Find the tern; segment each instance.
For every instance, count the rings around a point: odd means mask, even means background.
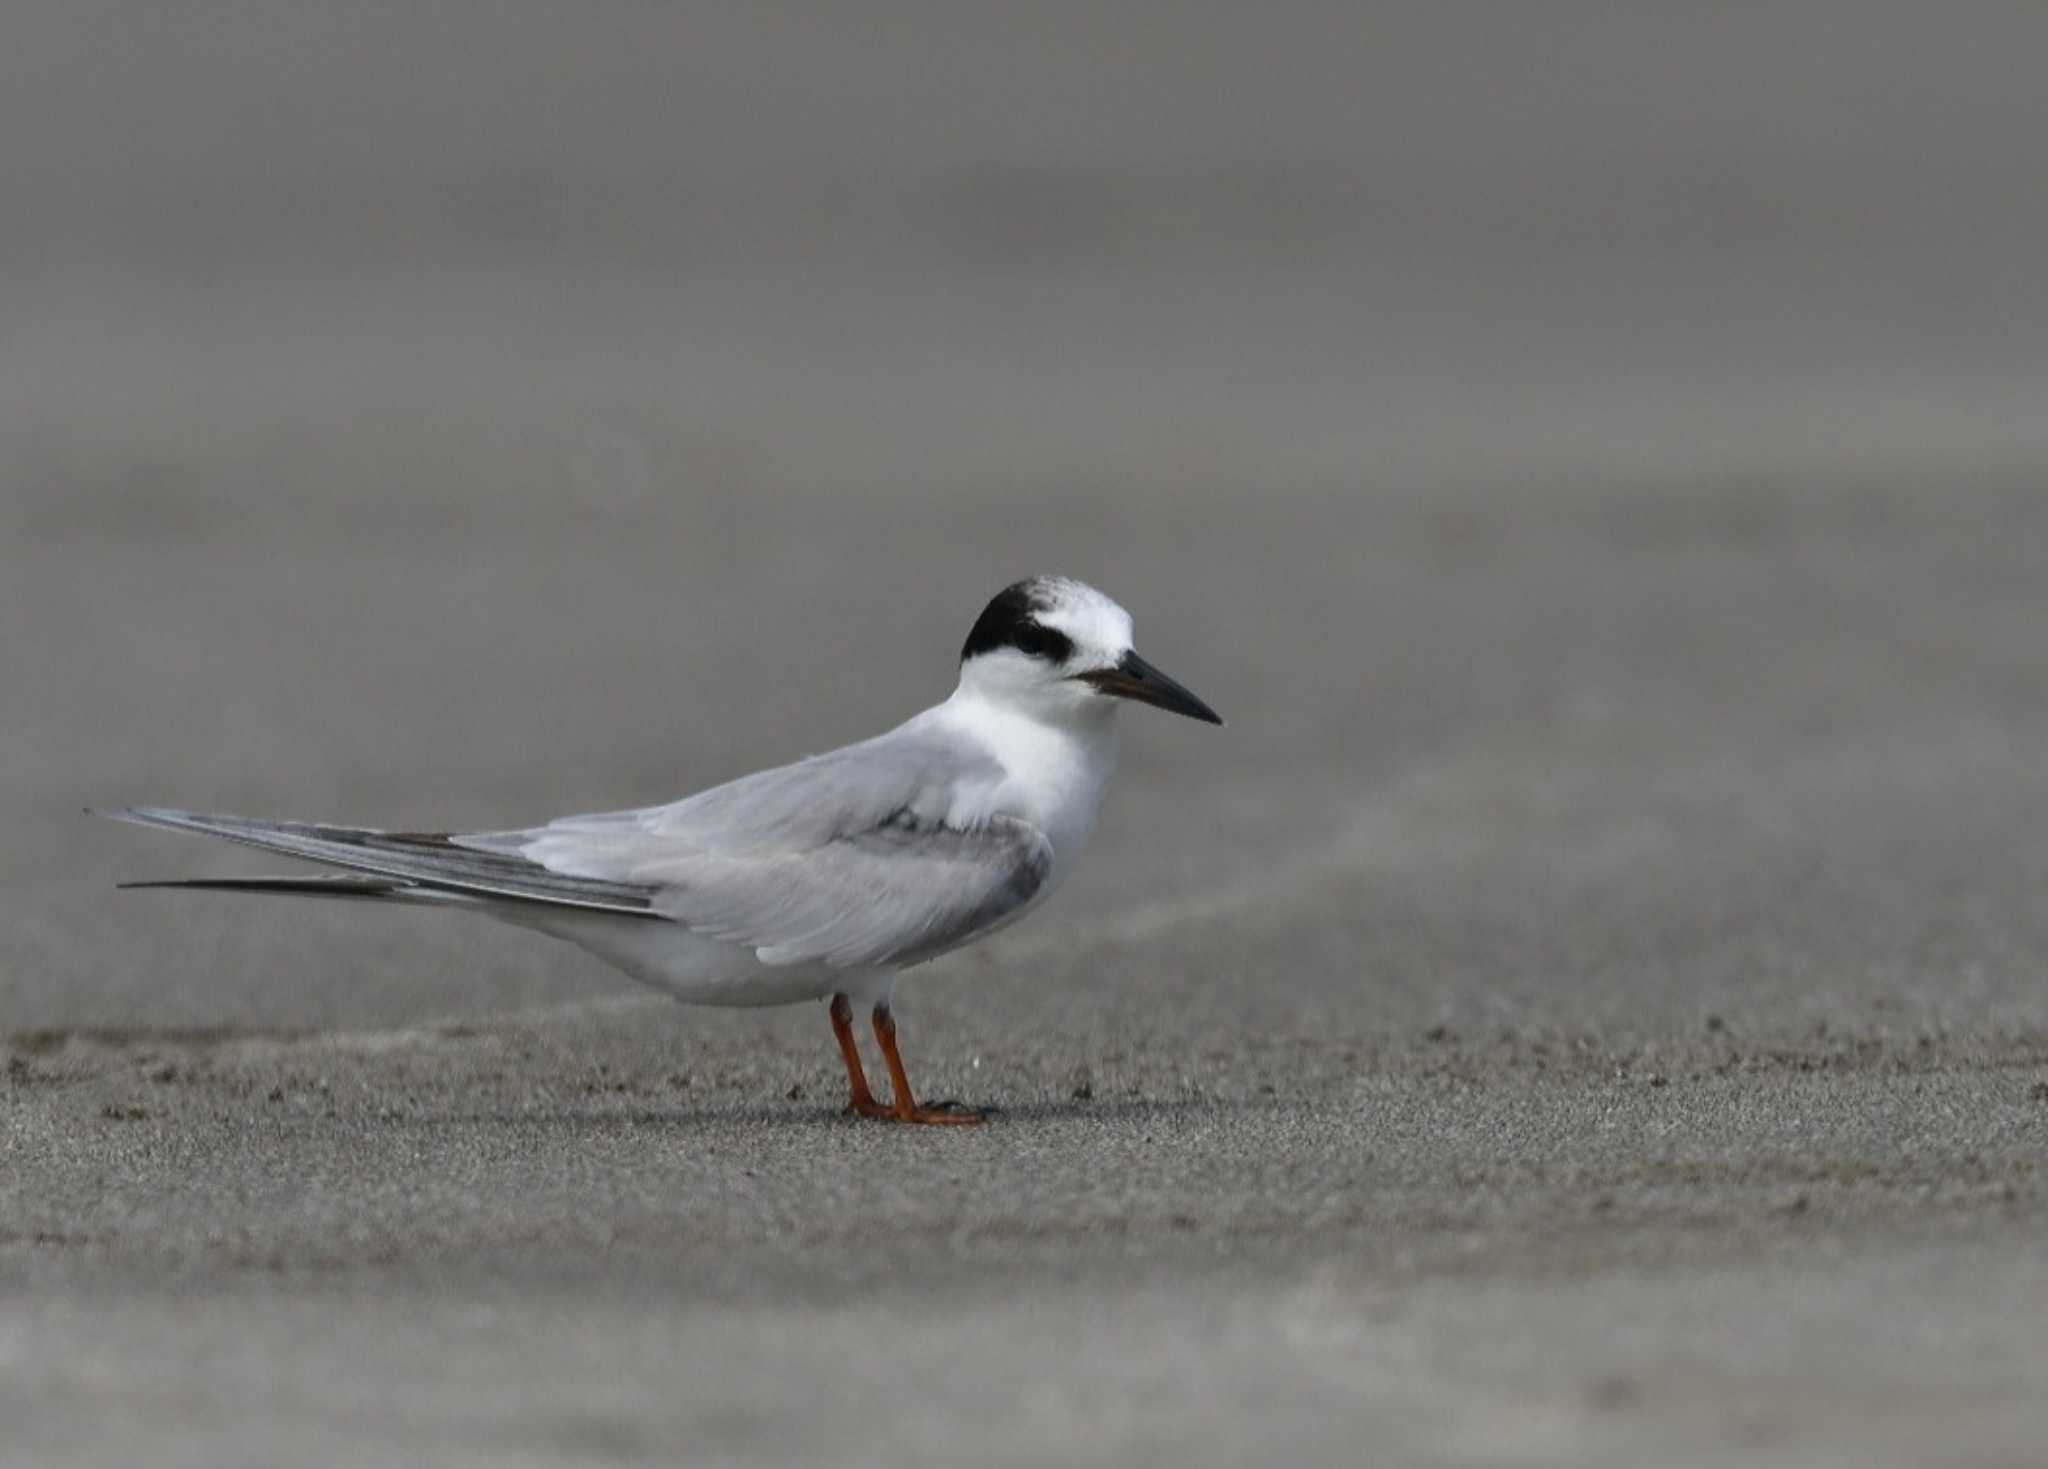
[[[949,698],[877,737],[756,773],[664,806],[563,817],[534,828],[468,833],[390,831],[140,807],[103,812],[119,820],[216,837],[342,870],[340,874],[126,883],[123,887],[205,889],[421,904],[465,909],[576,944],[634,978],[687,1003],[753,1007],[824,999],[850,1084],[849,1113],[905,1123],[976,1123],[983,1113],[953,1104],[916,1101],[899,1052],[890,1001],[899,972],[997,932],[1042,904],[1070,874],[1092,830],[1116,757],[1115,711],[1132,700],[1220,726],[1210,706],[1135,652],[1130,614],[1105,594],[1070,578],[1039,576],[1009,585],[986,605],[962,645],[957,686]],[[879,1102],[867,1084],[852,1024],[854,1004],[866,1003],[891,1082],[892,1103]]]

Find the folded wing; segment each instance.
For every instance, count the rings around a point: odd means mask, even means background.
[[[1003,770],[986,754],[912,725],[873,740],[745,778],[664,807],[565,818],[540,828],[479,834],[397,832],[147,808],[107,813],[137,823],[208,835],[382,880],[206,879],[200,885],[330,896],[402,896],[415,889],[500,902],[548,905],[677,922],[702,935],[752,949],[763,963],[899,967],[931,958],[1015,917],[1041,893],[1053,863],[1049,842],[1034,826],[987,810]]]
[[[1053,859],[1045,835],[1023,821],[982,813],[1003,772],[987,755],[908,727],[873,740],[735,781],[670,806],[565,818],[540,828],[454,837],[457,845],[532,862],[556,873],[648,892],[653,911],[706,936],[750,948],[767,964],[822,962],[836,967],[909,965],[933,957],[1016,915],[1040,893]]]
[[[956,947],[1022,911],[1042,889],[1051,865],[1051,850],[1042,833],[1021,822],[998,817],[973,832],[890,828],[842,838],[804,853],[734,856],[701,853],[660,864],[655,909],[697,932],[752,948],[763,962],[773,964],[820,961],[833,966],[910,966]]]

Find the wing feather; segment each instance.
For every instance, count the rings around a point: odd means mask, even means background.
[[[558,872],[513,854],[477,850],[455,844],[448,836],[428,833],[400,833],[298,822],[275,821],[156,808],[130,808],[106,813],[133,823],[208,835],[271,852],[350,870],[411,881],[440,890],[654,917],[652,892],[644,886]]]
[[[687,854],[659,862],[644,871],[658,882],[655,909],[698,932],[751,947],[765,964],[821,961],[834,967],[907,966],[937,956],[1017,916],[1039,894],[1051,869],[1052,851],[1043,833],[1021,821],[997,817],[975,830],[887,828],[842,838],[806,853],[753,855]]]
[[[1021,914],[1042,893],[1053,863],[1050,843],[1036,826],[986,811],[1003,771],[992,757],[913,722],[884,736],[716,787],[668,806],[567,817],[533,829],[466,834],[406,833],[143,808],[107,813],[137,823],[212,835],[264,850],[443,891],[671,920],[707,937],[751,948],[764,963],[901,967],[934,957]]]
[[[988,753],[914,722],[882,736],[719,786],[668,806],[563,818],[540,828],[456,837],[457,843],[519,856],[556,871],[652,890],[654,911],[707,936],[750,947],[766,963],[822,962],[840,967],[914,964],[956,946],[1019,913],[1039,894],[1051,870],[1051,847],[1043,834],[1025,822],[985,812],[1004,770]]]

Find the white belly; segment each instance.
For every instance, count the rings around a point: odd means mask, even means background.
[[[842,992],[857,1001],[885,998],[894,979],[889,971],[837,969],[822,963],[768,965],[759,960],[752,949],[700,936],[678,924],[664,920],[555,909],[523,909],[505,905],[489,909],[493,917],[573,943],[622,972],[685,1003],[732,1007],[762,1007],[814,1000]]]

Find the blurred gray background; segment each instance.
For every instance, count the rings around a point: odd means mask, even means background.
[[[0,24],[0,1025],[10,1050],[0,1208],[0,1407],[50,1459],[307,1456],[861,1458],[941,1462],[1342,1452],[1370,1438],[1415,1460],[1779,1457],[2020,1462],[2042,1436],[2048,1133],[2048,86],[2048,16],[2036,5],[817,6],[13,4]],[[1225,712],[1227,730],[1129,718],[1124,771],[1078,881],[1033,922],[904,986],[912,1072],[1007,1113],[973,1137],[911,1138],[839,1126],[826,1027],[811,1009],[736,1016],[665,1007],[574,954],[448,918],[111,892],[116,879],[263,869],[233,852],[85,820],[83,806],[143,802],[409,826],[498,826],[659,799],[874,731],[946,692],[959,639],[991,591],[1040,569],[1096,580],[1136,613],[1141,647]],[[895,1351],[945,1389],[884,1414]]]

